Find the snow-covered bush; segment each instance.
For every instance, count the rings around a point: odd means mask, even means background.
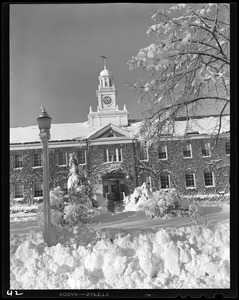
[[[166,190],[162,190],[156,191],[152,193],[150,189],[147,186],[145,182],[141,187],[137,187],[134,192],[134,193],[124,199],[125,205],[125,211],[144,211],[147,216],[154,217],[169,217],[178,216],[178,217],[187,215],[188,216],[190,212],[194,211],[198,211],[197,208],[198,208],[197,203],[183,200],[179,197],[175,189]]]
[[[33,213],[37,212],[38,205],[37,204],[29,205],[25,203],[17,203],[19,202],[12,204],[10,207],[10,214],[15,213],[21,212],[28,213]]]
[[[156,191],[153,193],[153,197],[156,201],[155,216],[159,216],[161,217],[165,215],[167,213],[172,213],[174,216],[175,212],[175,211],[179,210],[179,201],[180,201],[178,197],[175,189],[171,189],[167,191],[164,190]]]
[[[64,216],[64,194],[60,187],[59,186],[50,191],[50,201],[51,217],[51,221],[52,227],[61,227],[64,223],[63,214]],[[43,226],[43,208],[44,204],[42,203],[38,205],[38,223],[42,228]]]

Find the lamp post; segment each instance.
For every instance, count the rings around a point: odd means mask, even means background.
[[[44,243],[45,241],[49,247],[50,245],[50,230],[51,226],[50,209],[49,187],[49,165],[48,146],[48,142],[50,138],[51,119],[47,113],[44,107],[42,105],[41,110],[41,114],[37,119],[38,125],[40,130],[40,134],[39,135],[41,139],[43,146],[43,220],[44,222],[43,229]]]

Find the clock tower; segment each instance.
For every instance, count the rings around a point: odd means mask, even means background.
[[[98,100],[97,112],[93,112],[90,106],[90,111],[88,115],[88,121],[91,126],[103,126],[109,124],[109,123],[120,126],[128,126],[128,114],[125,104],[123,110],[119,110],[117,103],[116,105],[116,100],[117,92],[114,85],[113,81],[113,77],[106,67],[106,57],[102,56],[104,63],[104,69],[100,73],[98,78],[99,82],[98,89],[96,93]]]

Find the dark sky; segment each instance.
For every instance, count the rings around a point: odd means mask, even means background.
[[[23,4],[19,5],[15,4],[10,5],[10,127],[33,125],[37,124],[36,120],[40,113],[40,106],[44,105],[48,113],[52,118],[54,123],[61,123],[82,122],[86,121],[90,105],[95,112],[97,105],[96,91],[98,86],[98,76],[103,67],[101,55],[107,56],[107,67],[114,77],[114,81],[117,92],[117,102],[121,110],[125,103],[131,118],[140,118],[138,100],[128,89],[127,84],[132,83],[143,76],[143,73],[129,71],[127,63],[140,49],[147,46],[154,41],[145,35],[148,28],[152,23],[151,14],[154,8],[159,8],[164,4],[126,4],[104,4]]]

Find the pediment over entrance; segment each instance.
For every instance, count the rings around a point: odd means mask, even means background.
[[[92,140],[103,138],[121,137],[130,137],[130,135],[129,131],[123,129],[115,125],[110,123],[111,124],[109,124],[102,128],[101,129],[90,136],[89,139]]]

